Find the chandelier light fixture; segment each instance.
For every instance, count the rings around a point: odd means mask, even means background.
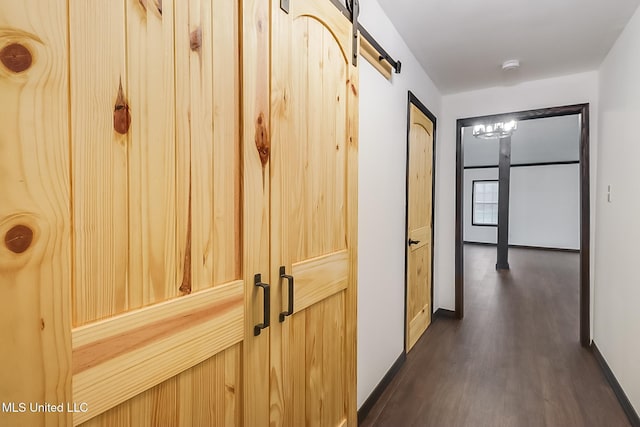
[[[491,124],[481,124],[473,126],[473,136],[477,138],[483,139],[487,139],[504,138],[512,135],[515,130],[517,130],[517,122],[514,120],[506,122],[498,122]]]

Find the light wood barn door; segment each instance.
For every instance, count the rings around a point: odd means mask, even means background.
[[[357,186],[357,70],[352,64],[352,25],[328,0],[291,0],[289,14],[281,10],[279,1],[272,1],[272,124],[271,273],[274,283],[272,311],[271,378],[271,424],[278,426],[356,426],[355,375]],[[293,314],[287,314],[291,298]],[[284,274],[293,278],[279,278],[282,268]],[[293,296],[289,287],[293,279]]]
[[[245,333],[245,288],[252,290],[254,273],[247,268],[254,260],[243,263],[245,228],[256,226],[244,222],[242,204],[253,196],[242,192],[240,39],[242,31],[239,0],[120,0],[106,3],[93,0],[69,1],[73,258],[71,289],[73,401],[86,403],[88,411],[73,414],[73,423],[95,426],[231,426],[243,423],[243,345]]]
[[[408,156],[407,202],[408,216],[407,226],[408,246],[407,254],[406,329],[406,351],[410,350],[428,327],[431,321],[432,253],[432,185],[433,173],[432,169],[433,141],[433,124],[426,115],[414,105],[410,103],[410,120]]]
[[[67,16],[66,3],[59,1],[0,1],[0,404],[0,426],[63,426],[71,423],[71,414],[63,412],[31,412],[28,404],[49,402],[55,404],[71,401],[71,319],[70,312],[71,290],[71,242],[69,134],[69,102]]]

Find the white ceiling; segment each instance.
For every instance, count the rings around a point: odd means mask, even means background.
[[[511,147],[511,164],[568,161],[574,161],[579,160],[579,147],[580,127],[578,115],[563,116],[519,121],[517,130],[513,133]],[[472,137],[472,127],[465,127],[463,134],[464,160],[465,166],[497,165],[499,158],[499,139],[485,140]]]
[[[639,4],[640,0],[378,0],[380,4],[419,61],[443,94],[447,94],[596,69],[602,61]],[[520,59],[521,67],[513,76],[501,70],[502,62],[509,59]],[[366,0],[361,2],[362,9],[367,7]]]

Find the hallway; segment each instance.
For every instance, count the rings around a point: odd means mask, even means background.
[[[579,345],[579,295],[578,291],[579,255],[575,253],[524,249],[510,249],[511,272],[498,274],[495,270],[495,247],[465,244],[465,317],[463,321],[441,317],[434,322],[408,355],[406,361],[361,425],[366,426],[488,426],[546,426],[551,427],[580,426],[609,427],[630,425],[624,413],[591,352]]]

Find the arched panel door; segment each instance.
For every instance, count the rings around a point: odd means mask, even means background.
[[[432,307],[431,297],[432,289],[432,207],[433,196],[432,192],[433,184],[433,136],[434,124],[421,110],[411,103],[410,108],[407,185],[407,255],[406,276],[407,280],[406,299],[406,352],[410,350],[428,327],[431,321]]]
[[[298,426],[329,426],[356,425],[355,376],[357,185],[357,69],[351,64],[352,24],[328,1],[291,0],[289,14],[280,10],[279,1],[273,1],[272,58],[272,121],[271,275],[276,283],[272,308],[271,373],[271,401],[270,420],[273,425]]]

